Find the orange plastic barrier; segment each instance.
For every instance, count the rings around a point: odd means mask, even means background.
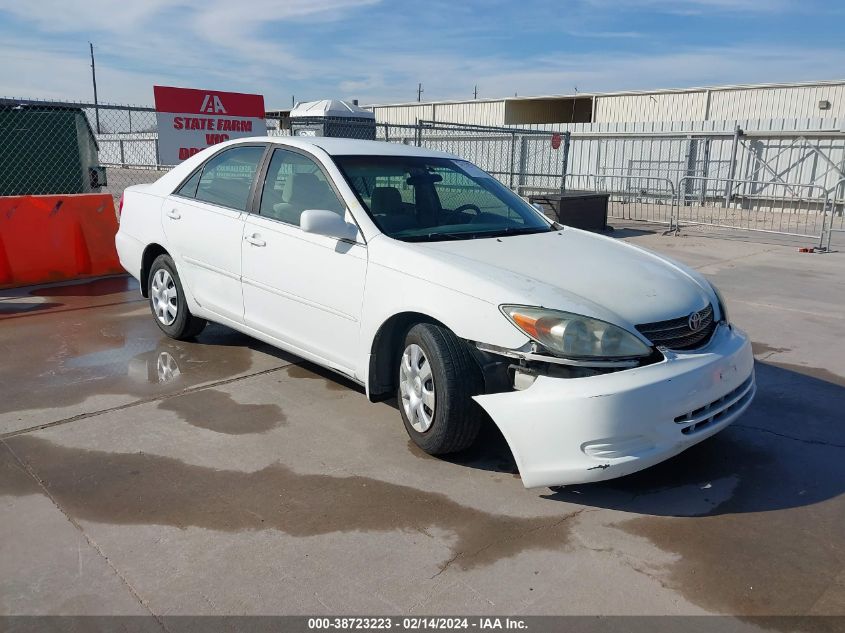
[[[115,250],[114,237],[118,227],[112,195],[108,194],[71,194],[65,195],[23,196],[0,197],[0,288],[4,288],[118,273],[123,272]]]

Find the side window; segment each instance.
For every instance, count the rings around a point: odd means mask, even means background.
[[[332,211],[342,216],[345,212],[345,206],[338,198],[322,171],[313,160],[300,154],[282,149],[276,149],[270,161],[260,203],[260,215],[298,226],[302,212],[308,209],[318,209]]]
[[[193,198],[196,196],[197,186],[203,169],[197,169],[191,177],[175,192],[176,194],[184,197]]]
[[[251,186],[260,161],[264,152],[264,147],[253,146],[231,148],[220,153],[208,161],[203,168],[196,192],[195,199],[243,211],[247,208]]]

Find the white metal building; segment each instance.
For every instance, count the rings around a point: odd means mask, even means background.
[[[761,119],[828,119],[845,117],[845,80],[786,84],[739,85],[697,88],[549,96],[370,105],[379,123],[414,124],[418,119],[493,126],[545,124],[661,122],[684,121],[723,121]]]

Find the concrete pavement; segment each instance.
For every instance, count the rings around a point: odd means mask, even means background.
[[[721,239],[707,233],[673,238],[639,225],[617,228],[617,237],[661,251],[693,266],[717,283],[727,298],[731,318],[754,339],[759,392],[747,414],[726,431],[666,463],[623,480],[554,490],[524,490],[503,439],[489,427],[476,447],[451,459],[434,459],[411,447],[394,404],[369,404],[359,387],[222,326],[211,326],[193,343],[163,339],[131,282],[115,279],[6,293],[0,303],[0,470],[0,614],[449,614],[845,614],[845,353],[845,261],[842,254],[799,254],[794,246]]]

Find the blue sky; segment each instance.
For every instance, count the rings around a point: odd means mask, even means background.
[[[417,82],[424,83],[424,101],[471,97],[477,84],[480,97],[551,94],[745,83],[782,82],[845,78],[845,51],[841,30],[845,17],[845,4],[835,0],[498,0],[147,0],[112,2],[99,0],[0,0],[0,96],[35,97],[92,100],[87,41],[95,42],[100,100],[104,102],[152,104],[152,84],[263,93],[268,108],[290,106],[291,99],[358,98],[364,103],[415,101]]]

